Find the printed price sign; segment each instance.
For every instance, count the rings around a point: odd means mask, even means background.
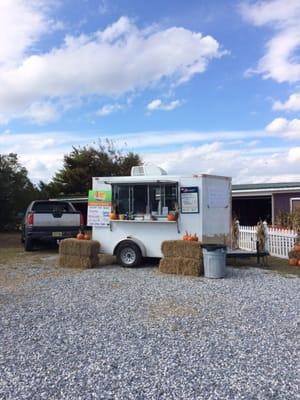
[[[180,189],[181,203],[181,213],[199,213],[199,188],[197,187],[181,187]]]

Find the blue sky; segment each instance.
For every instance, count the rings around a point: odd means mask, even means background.
[[[239,1],[226,0],[220,1],[172,0],[145,2],[138,0],[3,0],[0,5],[0,153],[17,152],[34,182],[41,180],[48,181],[61,165],[63,156],[75,146],[92,144],[103,138],[113,138],[120,147],[140,153],[145,161],[159,164],[170,173],[212,173],[232,176],[235,182],[266,182],[300,180],[300,4],[299,0]]]

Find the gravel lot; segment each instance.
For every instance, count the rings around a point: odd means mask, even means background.
[[[42,275],[38,267],[26,269],[29,275],[39,274],[39,279],[23,280],[18,288],[5,287],[0,290],[0,346],[0,399],[209,399],[299,399],[299,327],[300,279],[252,268],[248,269],[228,268],[227,278],[220,280],[160,275],[154,266],[131,270],[114,266],[73,273]]]

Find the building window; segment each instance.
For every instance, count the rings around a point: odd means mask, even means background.
[[[299,212],[300,212],[300,198],[291,198],[291,211],[292,213]]]

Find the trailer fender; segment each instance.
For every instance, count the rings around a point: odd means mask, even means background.
[[[127,236],[127,237],[119,241],[114,248],[113,255],[116,255],[117,249],[120,244],[127,241],[127,242],[130,241],[134,242],[140,249],[143,257],[146,257],[146,248],[142,242],[138,239],[134,237],[130,236]]]

